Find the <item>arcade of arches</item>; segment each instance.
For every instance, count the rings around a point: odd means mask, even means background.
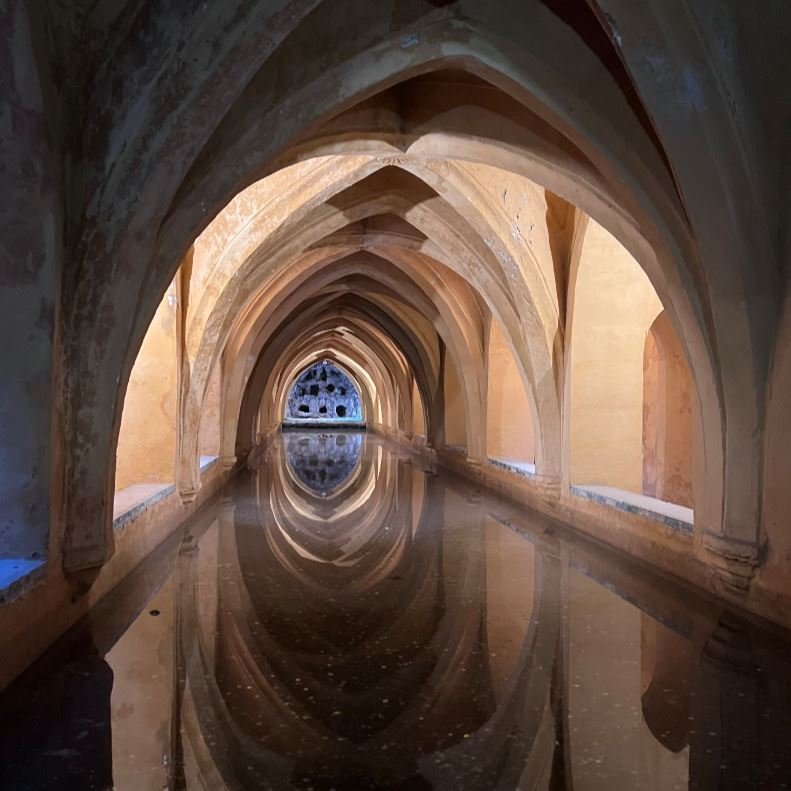
[[[325,363],[353,386],[361,423],[429,467],[463,476],[469,486],[494,491],[698,588],[717,591],[717,601],[791,627],[791,320],[788,193],[791,59],[786,54],[791,18],[772,0],[756,15],[750,3],[658,0],[637,4],[615,0],[294,0],[197,4],[181,16],[154,2],[12,3],[1,8],[2,36],[2,329],[0,576],[0,686],[9,682],[123,579],[242,468],[279,439],[293,386],[310,367]],[[310,418],[352,418],[342,393],[317,388]]]

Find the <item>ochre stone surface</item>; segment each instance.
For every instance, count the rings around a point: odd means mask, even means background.
[[[488,346],[487,391],[487,457],[533,463],[535,456],[533,445],[533,411],[512,352],[507,345],[501,329],[497,322],[493,321],[490,330]]]
[[[446,358],[445,368],[444,389],[445,439],[446,444],[467,449],[467,420],[468,412],[466,411],[461,386],[461,379],[457,367],[451,358]]]
[[[171,286],[157,310],[134,365],[125,398],[116,458],[115,490],[119,490],[136,483],[171,482],[175,480],[178,416],[177,346],[175,296],[174,290]]]
[[[643,356],[646,335],[662,306],[648,279],[625,248],[600,226],[591,221],[586,233],[574,282],[570,367],[571,391],[571,483],[582,485],[606,485],[641,493],[643,488],[643,459],[642,436],[643,406]]]
[[[222,369],[220,365],[215,365],[209,381],[200,420],[199,433],[200,455],[219,455],[221,448],[222,377]]]
[[[643,492],[654,497],[690,507],[694,506],[692,480],[694,387],[691,374],[676,336],[666,315],[662,312],[654,322],[646,338],[644,355],[643,404]]]

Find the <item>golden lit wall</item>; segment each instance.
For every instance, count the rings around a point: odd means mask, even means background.
[[[425,421],[422,402],[416,382],[413,379],[412,390],[412,423],[411,430],[414,436],[425,436],[426,432]]]
[[[643,358],[646,335],[662,306],[656,293],[643,271],[626,249],[602,227],[591,220],[583,242],[576,279],[572,280],[573,304],[571,348],[571,480],[572,484],[607,485],[639,493],[643,491],[642,446],[643,396]]]
[[[174,481],[177,427],[177,366],[176,307],[175,290],[172,284],[156,312],[135,362],[124,402],[117,453],[115,491],[137,483],[170,482]]]
[[[445,377],[444,381],[445,403],[445,440],[447,445],[467,446],[464,401],[457,369],[450,355],[446,355],[445,362]]]
[[[499,322],[492,320],[489,338],[488,357],[487,434],[487,457],[492,458],[534,462],[534,454],[532,413],[524,385],[513,355],[505,339]]]
[[[644,357],[643,430],[643,493],[668,501],[693,507],[692,477],[693,438],[692,411],[694,388],[691,374],[678,339],[667,316],[663,311],[655,321],[646,339]]]
[[[201,416],[200,429],[200,455],[219,455],[220,450],[221,397],[222,371],[219,361],[215,366],[210,378]]]

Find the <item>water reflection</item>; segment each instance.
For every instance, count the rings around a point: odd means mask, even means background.
[[[109,775],[119,789],[492,789],[782,789],[789,780],[789,648],[781,639],[578,539],[560,536],[556,527],[471,491],[468,484],[422,472],[411,459],[359,434],[359,460],[336,496],[321,497],[296,474],[288,435],[259,469],[237,478],[231,492],[193,522],[175,551],[165,548],[147,564],[142,577],[159,590],[155,597],[123,589],[96,611],[65,659],[53,655],[42,685],[42,666],[0,701],[8,733],[0,734],[5,788],[103,788]],[[129,606],[146,606],[129,628]]]
[[[357,469],[360,463],[363,433],[359,432],[347,432],[327,433],[320,431],[309,431],[303,432],[287,431],[283,436],[286,460],[290,469],[297,479],[311,490],[323,496],[340,493],[341,486],[348,480]]]

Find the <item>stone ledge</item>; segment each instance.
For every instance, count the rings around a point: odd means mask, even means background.
[[[536,476],[536,469],[535,464],[507,459],[488,457],[487,462],[491,465],[496,467],[523,477],[531,478]]]
[[[46,559],[14,558],[1,558],[0,563],[0,606],[7,604],[33,587],[38,581],[43,579],[46,573]]]
[[[115,493],[113,516],[113,529],[120,531],[129,523],[133,521],[141,514],[176,491],[175,483],[169,484],[135,484]]]
[[[724,601],[753,615],[770,620],[786,629],[791,629],[791,598],[785,592],[766,586],[761,577],[759,547],[749,542],[740,542],[706,531],[697,539],[692,523],[695,511],[649,497],[662,508],[681,509],[685,517],[670,525],[658,517],[656,509],[618,508],[618,501],[610,502],[571,490],[561,491],[560,485],[547,480],[542,486],[540,476],[518,475],[498,465],[487,464],[482,471],[467,464],[463,450],[447,452],[447,448],[442,452],[432,452],[436,463],[476,484],[481,485],[521,507],[533,510],[576,534],[607,546],[649,566],[655,573],[668,574],[712,595],[715,591]],[[412,449],[419,457],[427,458],[426,449]],[[557,490],[557,496],[546,496],[550,487]],[[744,584],[748,576],[753,580],[749,587]],[[629,493],[615,489],[618,494]]]
[[[224,469],[217,463],[208,467],[201,477],[203,484],[194,507],[185,510],[176,495],[162,497],[156,504],[135,502],[130,493],[126,493],[138,516],[130,520],[123,514],[127,527],[115,532],[115,553],[102,567],[89,590],[82,595],[76,596],[68,578],[64,576],[62,566],[50,557],[43,567],[25,578],[24,595],[19,595],[0,606],[0,627],[2,658],[0,665],[0,690],[4,687],[108,593],[154,550],[170,537],[232,477],[232,472]]]
[[[201,455],[199,461],[199,469],[201,473],[206,471],[213,466],[218,462],[220,457],[215,455]]]
[[[658,522],[674,530],[690,535],[693,531],[694,513],[692,509],[644,495],[639,495],[629,491],[605,486],[590,486],[572,485],[570,490],[572,495],[584,498],[619,510],[648,518]]]
[[[122,530],[125,526],[151,507],[165,499],[176,491],[175,484],[146,483],[142,484],[134,484],[116,492],[114,497],[113,526],[114,530]],[[199,458],[199,470],[201,474],[206,473],[219,462],[219,456],[205,455]]]
[[[366,424],[364,421],[354,420],[316,420],[306,419],[297,421],[293,420],[284,420],[281,425],[282,430],[321,429],[328,431],[349,430],[366,430]]]

